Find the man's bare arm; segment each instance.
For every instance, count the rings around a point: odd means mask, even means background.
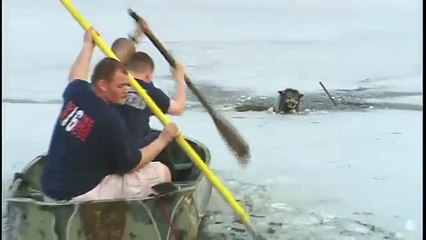
[[[84,38],[84,42],[83,47],[80,52],[72,67],[71,68],[68,79],[70,83],[72,81],[75,79],[88,80],[89,74],[90,65],[95,45],[93,38],[93,34],[96,34],[93,28],[91,28],[85,33]]]
[[[140,162],[139,163],[131,172],[133,172],[137,171],[145,166],[153,160],[178,134],[178,129],[175,123],[171,123],[165,127],[163,131],[158,138],[148,145],[141,149],[140,149],[142,157]]]
[[[185,111],[186,105],[186,85],[184,77],[185,75],[184,68],[181,64],[177,64],[175,69],[174,71],[174,75],[177,82],[177,96],[175,100],[171,100],[169,108],[167,112],[172,115],[180,115]]]

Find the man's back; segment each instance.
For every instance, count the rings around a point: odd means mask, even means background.
[[[115,140],[126,141],[126,137],[119,137],[127,132],[121,116],[108,104],[103,100],[96,96],[89,83],[82,80],[74,80],[68,85],[63,94],[64,104],[54,129],[48,153],[48,159],[43,176],[43,192],[50,197],[60,200],[68,199],[86,192],[96,186],[105,176],[115,173],[123,174],[136,166],[140,158],[140,151],[125,151],[125,146],[130,144],[126,143],[116,144]],[[119,153],[120,149],[129,153]],[[126,154],[131,155],[121,157]]]
[[[120,113],[123,117],[130,132],[134,141],[141,147],[149,144],[150,141],[155,139],[158,136],[153,134],[152,139],[144,139],[151,132],[150,123],[150,118],[153,114],[147,105],[134,90],[130,92],[125,105],[117,105],[116,108]],[[156,87],[152,82],[148,83],[142,80],[136,79],[139,84],[144,88],[163,113],[166,113],[169,108],[170,104],[170,98],[160,89]]]

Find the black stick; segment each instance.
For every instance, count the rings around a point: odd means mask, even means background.
[[[337,105],[336,103],[330,94],[322,83],[321,80],[319,83],[322,87],[330,99],[334,104],[336,107]]]

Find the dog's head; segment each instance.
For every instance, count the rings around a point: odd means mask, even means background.
[[[287,89],[279,91],[278,90],[279,96],[278,107],[277,112],[279,113],[283,112],[284,113],[294,113],[298,112],[301,104],[301,100],[304,95],[299,92],[298,90],[287,88]]]

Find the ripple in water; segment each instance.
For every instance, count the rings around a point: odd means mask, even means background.
[[[362,239],[403,239],[402,234],[387,231],[378,226],[371,225],[354,219],[337,217],[324,213],[297,208],[286,203],[273,201],[271,191],[268,186],[251,184],[228,179],[226,182],[230,189],[243,204],[250,215],[255,228],[261,235],[267,239],[278,239],[282,240],[289,239],[349,239],[353,240]],[[233,210],[215,209],[209,211],[202,222],[199,239],[232,240],[252,239],[246,231],[244,226],[232,211]],[[215,205],[214,198],[212,198],[210,205]]]

